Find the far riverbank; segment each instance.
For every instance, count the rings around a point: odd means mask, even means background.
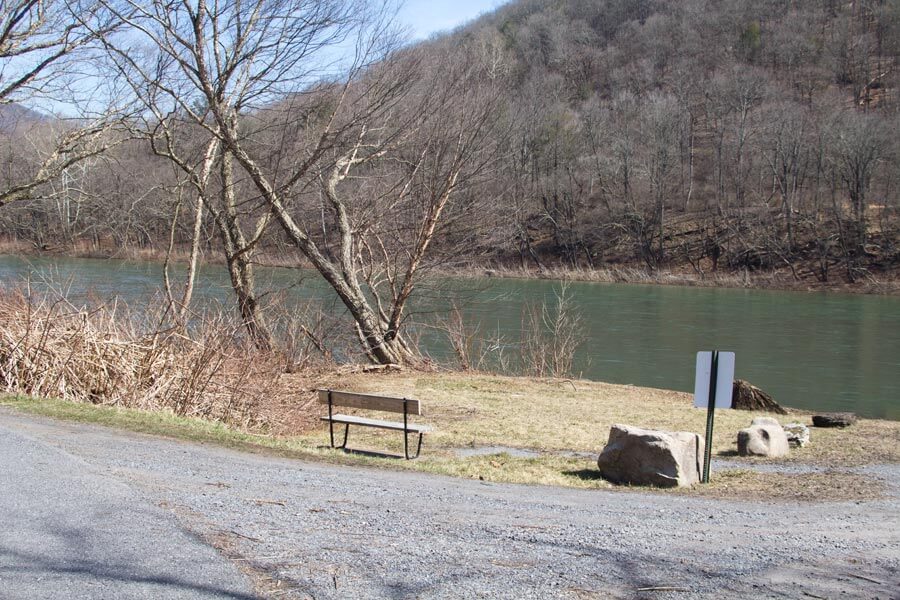
[[[646,268],[623,265],[589,268],[554,265],[542,267],[490,263],[485,265],[446,265],[429,270],[430,274],[446,277],[473,279],[489,278],[572,281],[592,283],[612,283],[734,289],[750,289],[803,292],[834,292],[856,294],[900,296],[900,272],[893,270],[887,273],[869,274],[852,283],[837,275],[824,282],[811,277],[795,278],[788,269],[761,271],[712,271],[700,273],[685,267],[669,267],[655,271]],[[0,240],[0,255],[127,260],[163,263],[166,259],[167,251],[155,247],[139,248],[97,248],[81,243],[68,247],[49,247],[41,249],[29,243]],[[277,256],[270,252],[257,255],[256,259],[259,266],[279,268],[312,268],[301,254],[291,249],[280,250]],[[175,264],[186,263],[190,256],[187,248],[175,248],[171,254],[170,261]],[[202,258],[204,265],[224,265],[224,260],[219,253],[205,253]]]

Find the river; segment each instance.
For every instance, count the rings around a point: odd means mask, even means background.
[[[572,283],[569,288],[581,316],[584,341],[575,358],[574,375],[594,380],[687,391],[693,390],[695,352],[702,350],[727,350],[736,352],[736,375],[766,390],[782,405],[815,410],[849,410],[868,417],[900,419],[900,298],[836,293],[813,293],[588,283]],[[474,280],[443,279],[418,302],[418,319],[426,322],[446,313],[454,300],[472,325],[479,324],[482,334],[496,334],[505,341],[496,348],[514,359],[525,303],[552,302],[559,284],[550,281],[494,279]],[[34,281],[52,280],[78,294],[89,290],[100,299],[120,295],[133,306],[159,288],[161,266],[157,263],[58,258],[0,256],[0,280],[7,285],[27,277]],[[332,302],[328,289],[313,273],[288,269],[263,269],[260,282],[284,290],[294,297]],[[227,277],[223,267],[214,265],[203,268],[197,297],[229,301]],[[439,360],[449,354],[445,340],[427,331],[421,338],[427,352]]]

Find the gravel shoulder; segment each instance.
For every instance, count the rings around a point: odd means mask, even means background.
[[[62,585],[95,584],[96,572],[69,568],[81,558],[99,567],[138,564],[145,578],[159,579],[171,557],[188,556],[173,580],[193,576],[204,583],[186,585],[247,598],[234,565],[253,575],[259,595],[282,598],[798,598],[802,597],[895,598],[900,590],[900,489],[891,484],[886,498],[873,501],[813,503],[730,501],[663,494],[495,484],[417,473],[318,464],[247,453],[35,417],[0,408],[0,457],[4,492],[0,504],[7,526],[1,538],[0,597],[54,597],[17,593],[52,578]],[[67,525],[48,518],[72,497],[84,506],[74,531],[85,539],[66,545]],[[110,592],[56,597],[127,597],[114,591],[135,582],[125,576],[100,579]],[[137,540],[125,541],[134,522],[148,522],[170,538],[167,546],[136,529]],[[900,465],[880,465],[868,469],[887,481],[900,481]],[[18,538],[30,538],[27,555],[19,556],[7,550]],[[205,570],[223,556],[231,560],[221,575]],[[113,550],[113,558],[90,555],[104,545]],[[29,516],[23,507],[34,506],[43,494],[42,510]],[[45,564],[33,557],[49,554],[56,557]],[[19,500],[7,499],[14,487]],[[220,549],[217,555],[201,539]]]

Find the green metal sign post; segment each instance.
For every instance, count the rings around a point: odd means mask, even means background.
[[[705,444],[702,483],[709,483],[712,446],[717,380],[719,351],[712,351],[709,385],[709,395],[707,411],[707,418],[705,438]]]
[[[701,483],[709,483],[715,408],[731,408],[735,358],[734,352],[730,352],[710,351],[712,352],[699,352],[697,356],[695,386],[695,408],[707,408],[707,417],[703,466],[701,478]]]

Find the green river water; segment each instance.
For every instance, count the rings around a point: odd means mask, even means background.
[[[589,379],[687,391],[693,391],[695,353],[700,350],[728,350],[736,352],[736,377],[748,380],[772,394],[780,404],[812,410],[851,410],[863,416],[900,419],[900,298],[832,293],[807,293],[611,284],[575,283],[570,287],[581,315],[585,340],[576,357],[575,374]],[[469,322],[480,324],[481,333],[497,333],[508,342],[503,351],[514,357],[525,302],[552,301],[557,283],[540,280],[445,280],[423,293],[415,319],[426,322],[446,314],[451,302],[458,302]],[[28,277],[33,281],[50,279],[78,294],[89,290],[100,299],[120,295],[133,306],[153,294],[161,282],[160,264],[101,260],[0,256],[0,281],[9,286]],[[266,269],[260,276],[262,284],[282,289],[297,299],[318,299],[333,305],[328,289],[313,273],[288,269]],[[231,302],[224,267],[212,265],[203,269],[197,297]],[[426,333],[421,338],[427,352],[439,360],[447,354],[446,343],[437,335]]]

